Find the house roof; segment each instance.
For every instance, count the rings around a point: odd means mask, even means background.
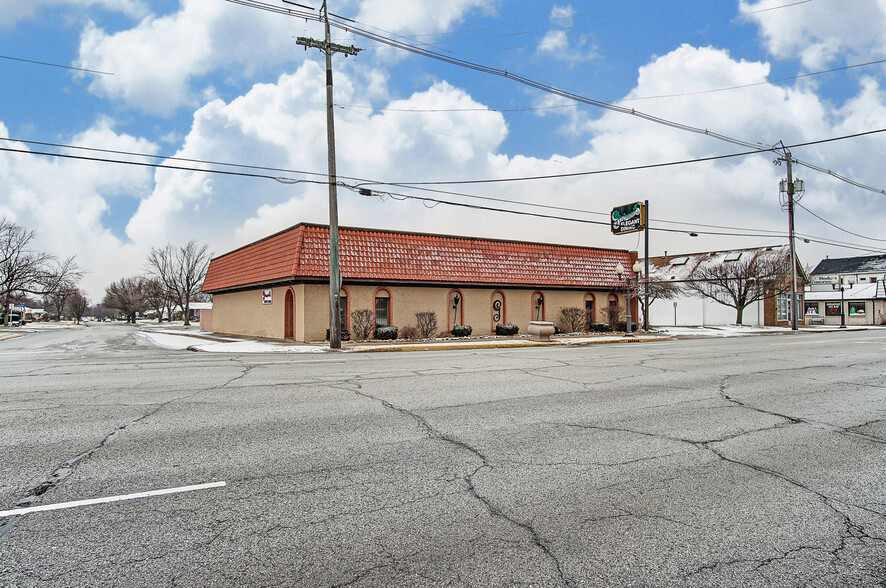
[[[701,268],[761,256],[787,260],[790,253],[788,245],[763,247],[727,250],[699,253],[672,255],[649,258],[650,270],[649,275],[677,282],[692,280],[695,273]],[[798,262],[798,276],[803,277],[804,273],[801,266]]]
[[[341,227],[339,231],[340,264],[343,280],[386,282],[433,282],[437,283],[611,288],[623,285],[615,272],[616,264],[621,263],[628,273],[635,258],[628,251],[559,245]],[[263,286],[306,279],[329,278],[329,226],[303,223],[212,259],[204,281],[203,292],[214,292]]]
[[[876,255],[872,256],[866,256],[846,258],[825,259],[821,261],[811,273],[811,275],[832,274],[875,273],[882,273],[886,272],[886,255]]]
[[[843,300],[868,300],[880,298],[879,293],[883,289],[878,281],[877,283],[855,285],[851,288],[845,287],[842,296]],[[809,291],[804,294],[805,301],[837,301],[841,300],[841,291],[839,289],[835,290]]]

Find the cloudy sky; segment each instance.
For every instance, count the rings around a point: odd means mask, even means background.
[[[562,3],[533,0],[330,0],[330,9],[350,30],[333,27],[333,42],[362,48],[357,57],[334,57],[340,225],[620,248],[644,252],[639,235],[612,236],[607,219],[612,207],[646,199],[650,202],[651,256],[787,243],[788,219],[779,202],[778,183],[787,173],[772,151],[725,158],[782,143],[792,147],[795,175],[806,182],[796,221],[800,261],[814,267],[822,258],[864,255],[886,248],[886,195],[886,183],[882,163],[886,133],[861,134],[885,129],[886,0],[632,0]],[[89,272],[82,283],[91,299],[100,299],[108,282],[143,272],[149,248],[198,239],[220,254],[302,221],[328,223],[325,76],[320,51],[299,46],[295,37],[323,38],[321,24],[295,15],[310,11],[276,0],[265,3],[294,11],[286,15],[224,0],[5,0],[0,27],[0,214],[38,232],[39,247],[61,256],[74,255]],[[436,55],[440,59],[390,47],[389,40]],[[100,160],[163,164],[162,169]],[[826,174],[827,169],[863,186],[855,186]],[[319,9],[319,0],[299,1]]]

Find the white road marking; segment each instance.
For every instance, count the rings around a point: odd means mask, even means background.
[[[226,482],[220,481],[209,483],[135,493],[101,498],[80,500],[54,504],[45,505],[0,511],[0,518],[5,517],[25,515],[31,513],[71,508],[106,503],[122,501],[188,492],[225,486]]]

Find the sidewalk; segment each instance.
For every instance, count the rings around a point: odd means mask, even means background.
[[[517,348],[543,346],[585,345],[609,343],[637,343],[676,340],[666,333],[648,333],[642,332],[632,337],[627,337],[622,333],[603,335],[561,335],[552,337],[550,342],[533,342],[527,334],[510,337],[484,336],[411,341],[407,340],[381,341],[376,340],[362,341],[343,341],[340,352],[361,353],[391,351],[416,351],[496,348]],[[223,336],[200,331],[196,326],[186,327],[179,325],[155,324],[140,324],[138,334],[159,346],[171,349],[184,349],[194,351],[248,353],[255,352],[278,353],[321,353],[330,351],[327,341],[306,343],[274,340],[264,340]]]

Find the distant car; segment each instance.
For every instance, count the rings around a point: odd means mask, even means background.
[[[14,311],[10,313],[10,326],[22,326],[22,317],[21,313]],[[0,326],[6,326],[6,314],[1,312],[0,313]]]

